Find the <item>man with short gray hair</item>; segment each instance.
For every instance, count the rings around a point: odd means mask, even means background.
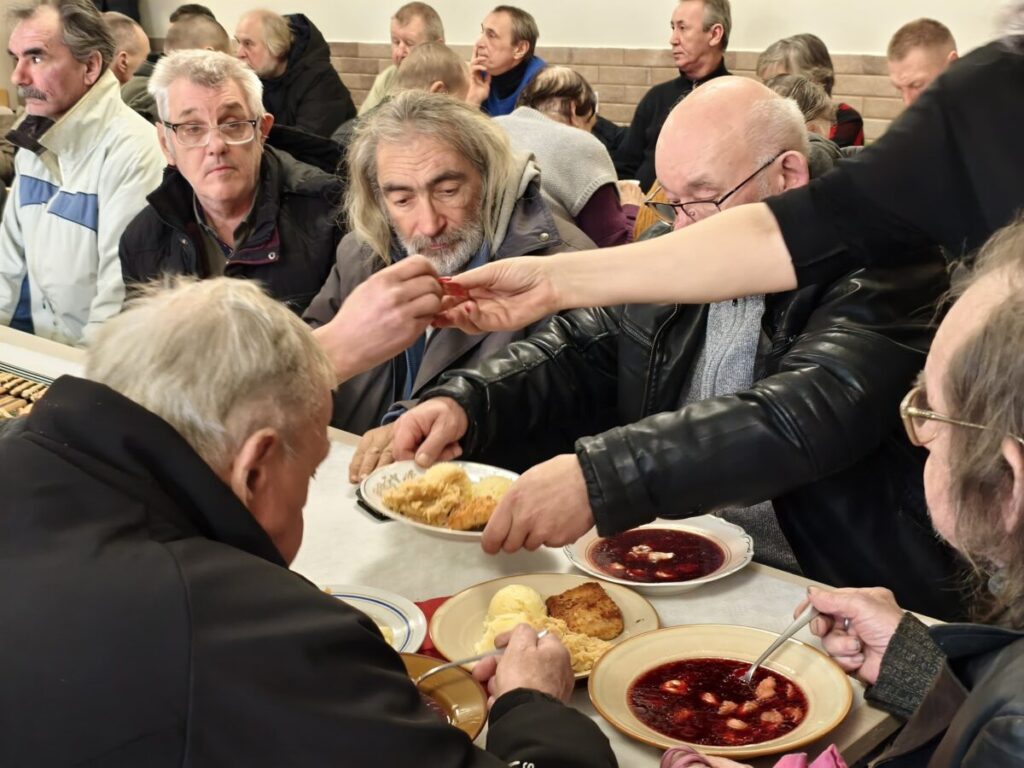
[[[124,14],[113,11],[108,11],[102,15],[115,40],[115,52],[109,67],[122,86],[128,82],[150,54],[150,41],[140,24]]]
[[[539,638],[529,626],[518,627],[494,675],[476,672],[493,697],[486,752],[430,710],[372,620],[287,569],[303,540],[303,511],[311,478],[331,450],[327,432],[334,372],[303,322],[251,282],[225,279],[177,282],[172,290],[151,290],[101,329],[87,359],[84,378],[65,376],[0,441],[0,462],[6,507],[0,518],[0,615],[5,651],[0,660],[0,764],[5,766],[106,765],[137,766],[413,766],[426,754],[439,766],[495,768],[528,761],[569,768],[613,768],[616,762],[606,739],[589,717],[564,705],[574,687],[568,654],[555,637]],[[52,722],[68,724],[57,737]]]
[[[15,158],[17,175],[0,229],[0,324],[9,323],[19,299],[23,278],[28,277],[33,325],[37,334],[67,344],[84,344],[105,320],[120,310],[125,291],[116,245],[126,225],[142,207],[144,197],[159,184],[164,163],[152,127],[122,102],[117,79],[109,69],[116,45],[104,20],[89,0],[35,0],[9,8],[8,17],[15,25],[7,45],[16,63],[11,78],[24,102],[27,116],[7,135],[20,149]]]
[[[853,269],[836,280],[775,296],[755,296],[708,305],[640,305],[566,312],[527,340],[420,394],[422,403],[398,419],[391,443],[396,457],[429,465],[441,450],[483,461],[506,443],[536,442],[558,428],[576,427],[574,449],[526,470],[495,511],[482,537],[487,552],[568,544],[596,525],[603,537],[664,517],[680,519],[718,510],[752,534],[756,559],[837,586],[884,585],[900,595],[902,605],[945,620],[961,617],[956,557],[932,535],[922,494],[922,456],[908,444],[898,417],[898,403],[922,364],[933,333],[931,308],[948,285],[941,256],[932,250],[901,254],[901,268]],[[657,173],[670,202],[656,209],[677,228],[809,183],[807,138],[802,115],[795,103],[746,78],[726,77],[702,86],[671,111],[657,144]]]
[[[275,118],[263,110],[260,81],[253,71],[227,53],[184,49],[161,58],[148,82],[160,119],[157,135],[170,167],[159,187],[147,197],[148,204],[126,228],[118,249],[126,282],[146,282],[166,273],[204,277],[226,276],[260,280],[270,294],[301,314],[320,289],[331,268],[341,232],[336,219],[343,188],[339,179],[264,144]]]
[[[263,100],[267,111],[274,115],[277,123],[329,138],[340,125],[356,116],[356,110],[348,90],[331,64],[329,48],[320,31],[304,14],[280,15],[268,10],[256,10],[243,14],[236,27],[237,56],[256,72],[263,84]]]

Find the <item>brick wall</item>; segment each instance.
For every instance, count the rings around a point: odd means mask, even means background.
[[[601,115],[623,125],[630,121],[637,103],[652,85],[671,79],[678,75],[668,50],[605,48],[542,47],[538,47],[538,54],[549,63],[571,66],[586,78],[599,94]],[[870,140],[878,137],[902,109],[902,102],[888,80],[884,56],[858,55],[837,55],[833,57],[836,70],[834,97],[858,110],[864,116],[866,137]],[[377,73],[390,65],[390,45],[382,44],[331,42],[332,62],[351,92],[356,103],[360,104],[370,88]],[[741,52],[727,53],[727,67],[736,74],[753,77],[758,52]],[[451,46],[468,60],[471,54],[471,46]]]

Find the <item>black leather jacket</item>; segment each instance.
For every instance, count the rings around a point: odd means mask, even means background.
[[[960,601],[951,584],[956,562],[951,550],[937,542],[924,505],[922,486],[923,452],[908,444],[896,408],[922,365],[933,334],[933,307],[948,283],[941,258],[931,251],[908,256],[905,267],[861,269],[830,284],[815,285],[767,298],[762,324],[766,339],[755,367],[755,382],[749,390],[685,405],[686,382],[703,342],[708,306],[632,305],[620,308],[576,310],[557,317],[543,330],[472,371],[455,371],[425,396],[451,395],[466,408],[471,427],[462,444],[467,456],[483,456],[508,441],[529,441],[567,420],[581,420],[575,450],[581,464],[598,530],[605,536],[661,517],[678,518],[772,499],[781,526],[806,576],[838,586],[888,586],[904,607],[941,618],[961,616]]]

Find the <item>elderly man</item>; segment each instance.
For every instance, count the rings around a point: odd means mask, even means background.
[[[655,180],[655,149],[662,126],[673,107],[697,86],[711,79],[729,74],[725,66],[724,57],[731,31],[731,8],[729,0],[680,0],[672,14],[669,41],[674,62],[680,73],[678,78],[652,87],[637,105],[632,121],[621,143],[615,151],[613,158],[620,179],[639,179],[643,190],[650,190]]]
[[[220,23],[210,16],[198,13],[180,14],[170,25],[164,39],[163,51],[164,55],[180,50],[200,50],[219,51],[230,54],[232,50],[230,38]],[[155,65],[147,61],[142,65],[129,82],[122,86],[122,99],[131,107],[150,122],[155,122],[158,118],[158,112],[154,101],[148,90],[149,79]]]
[[[150,41],[140,24],[122,13],[110,11],[102,15],[113,36],[115,43],[115,52],[109,68],[123,87],[128,82],[150,54]]]
[[[544,60],[534,54],[539,34],[538,27],[532,15],[522,9],[507,5],[498,5],[481,22],[481,34],[476,43],[471,61],[472,89],[476,95],[474,101],[481,100],[481,107],[487,115],[496,116],[509,114],[514,110],[520,93],[545,65]]]
[[[145,196],[159,185],[163,162],[153,128],[122,102],[116,77],[109,70],[115,44],[102,17],[89,0],[31,0],[8,9],[8,17],[16,23],[7,46],[16,63],[11,77],[25,105],[27,115],[8,136],[20,149],[15,158],[17,175],[0,229],[0,322],[7,325],[17,304],[24,276],[29,276],[32,321],[37,334],[68,344],[85,344],[98,326],[120,310],[125,291],[116,246],[125,226],[141,209]]]
[[[188,283],[144,298],[106,325],[91,349],[84,378],[62,377],[0,443],[0,470],[6,502],[0,525],[0,615],[5,651],[0,661],[0,765],[215,766],[416,765],[425,754],[438,765],[486,768],[531,763],[579,768],[616,765],[606,739],[588,717],[564,706],[574,684],[567,653],[558,641],[519,626],[492,677],[490,666],[476,673],[494,695],[486,752],[428,710],[396,655],[372,621],[288,570],[303,537],[302,513],[311,476],[330,451],[326,433],[334,371],[300,320],[249,282],[224,279]]]
[[[487,460],[491,450],[508,442],[540,440],[554,427],[579,419],[575,453],[557,456],[526,471],[494,514],[484,534],[484,547],[490,552],[572,542],[595,524],[604,536],[662,517],[683,517],[718,510],[752,530],[757,558],[784,566],[791,556],[806,576],[840,586],[887,585],[912,609],[947,618],[959,615],[953,555],[934,539],[921,495],[922,456],[908,444],[898,422],[897,404],[923,360],[931,338],[931,307],[947,286],[941,257],[930,251],[903,254],[901,269],[856,269],[833,283],[813,285],[782,295],[700,306],[632,306],[570,312],[511,349],[420,394],[425,402],[399,419],[392,441],[396,456],[430,463],[442,448]],[[729,77],[701,87],[671,112],[657,146],[657,168],[678,226],[808,183],[807,138],[799,108],[754,81]]]
[[[126,282],[148,281],[164,273],[196,275],[203,278],[223,275],[260,280],[272,295],[300,314],[320,289],[331,268],[340,233],[337,223],[337,205],[342,193],[340,180],[263,144],[275,118],[262,109],[259,78],[238,60],[221,52],[191,50],[172,53],[157,64],[148,84],[160,115],[159,138],[170,168],[159,188],[147,197],[148,205],[130,224],[121,239],[120,256]]]
[[[924,89],[941,74],[958,58],[956,42],[950,30],[938,20],[922,18],[906,24],[895,33],[889,43],[887,51],[887,61],[890,79],[894,87],[900,91],[903,102],[908,106],[913,103]]]
[[[408,254],[423,254],[438,275],[453,275],[473,266],[512,256],[581,249],[591,242],[569,223],[555,218],[539,195],[539,171],[528,154],[514,155],[501,131],[476,110],[449,97],[417,91],[399,93],[360,120],[347,160],[351,183],[347,203],[347,221],[354,230],[341,241],[331,275],[305,316],[317,328],[333,318],[344,300],[365,281],[395,261],[402,267]],[[390,360],[346,381],[337,391],[333,424],[358,433],[381,426],[382,420],[397,415],[396,402],[414,398],[448,369],[470,365],[522,336],[523,332],[469,336],[453,328],[416,336],[409,347]],[[435,309],[426,298],[420,311],[413,298],[401,308],[410,314],[405,326],[421,315],[428,323]],[[407,291],[437,284],[434,277],[416,273],[393,289]],[[367,437],[364,449],[383,451],[390,433],[390,424]],[[387,313],[367,316],[365,334],[374,326],[391,322]]]
[[[411,2],[402,6],[390,20],[391,56],[392,64],[377,76],[369,92],[359,108],[359,115],[364,114],[375,106],[388,94],[400,66],[413,48],[427,42],[444,43],[444,30],[442,22],[435,9],[425,3],[419,2]]]
[[[356,116],[356,110],[349,92],[330,62],[330,50],[319,29],[303,14],[284,16],[265,10],[255,10],[242,16],[236,28],[237,56],[256,72],[263,84],[263,100],[265,108],[282,125],[298,128],[323,137],[329,137],[344,122]]]

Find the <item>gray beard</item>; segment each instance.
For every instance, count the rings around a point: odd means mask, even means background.
[[[415,236],[408,240],[398,237],[407,255],[419,253],[427,258],[440,276],[451,276],[459,273],[479,250],[483,242],[484,233],[481,221],[478,219],[456,230],[447,233],[437,238]],[[444,246],[441,251],[433,252],[429,250],[430,245],[439,242]]]

